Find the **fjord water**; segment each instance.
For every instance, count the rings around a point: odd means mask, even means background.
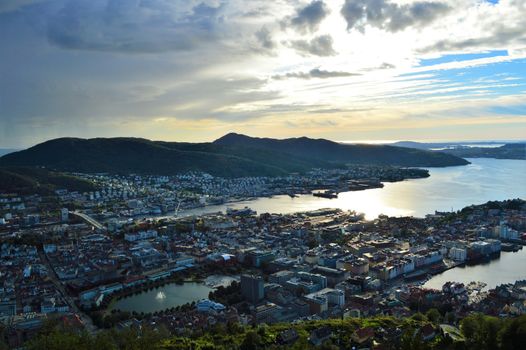
[[[212,212],[223,211],[227,208],[242,208],[247,206],[261,213],[267,212],[274,213],[289,213],[312,210],[323,208],[340,208],[346,210],[354,210],[365,213],[367,219],[374,219],[380,214],[385,214],[391,216],[411,216],[422,217],[436,211],[446,211],[457,210],[473,204],[482,204],[491,200],[501,200],[515,198],[526,198],[526,160],[506,160],[482,158],[468,160],[472,163],[465,166],[460,166],[440,168],[429,168],[430,177],[385,184],[384,188],[340,193],[337,199],[328,199],[306,195],[300,195],[295,198],[285,195],[257,199],[184,211],[180,215],[196,215]]]
[[[423,285],[428,288],[441,289],[444,284],[449,281],[461,282],[467,284],[473,281],[480,281],[487,284],[485,290],[492,289],[499,285],[507,283],[513,283],[518,280],[522,280],[526,279],[526,248],[516,252],[502,252],[499,258],[492,260],[488,262],[471,266],[457,267],[434,276]]]
[[[340,193],[338,199],[326,199],[303,194],[293,199],[287,195],[263,198],[217,206],[213,206],[180,212],[181,216],[201,214],[211,212],[223,211],[227,208],[243,208],[247,206],[261,213],[267,212],[276,213],[289,213],[330,207],[353,210],[365,213],[368,219],[374,219],[380,214],[395,216],[409,215],[422,217],[437,210],[442,211],[458,210],[472,204],[481,204],[491,200],[501,200],[515,198],[526,198],[526,160],[468,159],[472,164],[465,166],[438,168],[430,168],[430,178],[403,181],[395,183],[386,183],[384,188],[353,192]],[[500,257],[488,263],[449,270],[430,279],[424,286],[440,289],[445,282],[452,281],[467,283],[474,281],[481,281],[487,283],[486,290],[503,283],[512,283],[517,280],[526,279],[526,248],[516,253],[502,252]],[[180,285],[171,284],[117,301],[112,307],[124,311],[153,312],[205,298],[211,289],[206,284],[192,283]]]

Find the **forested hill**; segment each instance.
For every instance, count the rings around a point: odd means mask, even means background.
[[[62,189],[66,189],[72,191],[86,192],[95,190],[97,188],[90,182],[71,175],[55,172],[33,167],[0,167],[0,193],[36,194],[47,195],[53,194],[55,190]]]
[[[507,159],[511,159],[526,160],[526,143],[515,143],[511,144],[506,144],[502,146],[498,147],[458,147],[441,151],[442,152],[461,157],[474,158],[486,158]]]
[[[345,145],[327,140],[305,138],[279,140],[275,139],[260,139],[237,134],[229,134],[211,143],[186,143],[153,141],[137,138],[96,138],[92,139],[62,138],[47,141],[25,150],[12,153],[0,158],[0,166],[37,166],[59,171],[93,173],[102,172],[170,175],[192,171],[206,172],[218,176],[231,177],[284,175],[294,172],[303,172],[313,168],[327,168],[339,166],[346,163],[360,164],[411,166],[448,166],[469,164],[463,159],[455,156],[407,148],[376,145]]]
[[[435,150],[435,152],[445,153],[464,158],[484,158],[507,159],[511,159],[526,160],[526,142],[519,142],[509,143],[502,145],[495,141],[475,142],[469,142],[461,143],[457,142],[447,143],[424,143],[408,141],[402,141],[391,144],[392,146],[406,147],[424,150]]]
[[[215,141],[214,144],[223,145],[249,147],[284,152],[299,157],[313,159],[322,159],[327,161],[360,164],[393,165],[403,166],[440,167],[446,166],[465,165],[469,163],[462,158],[411,148],[382,145],[354,144],[343,144],[324,139],[313,139],[305,137],[284,139],[256,138],[239,134],[231,133]]]

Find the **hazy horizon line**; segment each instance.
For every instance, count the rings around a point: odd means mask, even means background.
[[[324,139],[339,143],[348,144],[373,144],[371,145],[391,144],[399,142],[412,142],[430,144],[439,144],[446,143],[457,144],[466,143],[470,144],[483,143],[501,144],[510,143],[526,143],[526,139],[452,139],[448,140],[440,139],[370,139],[344,140],[336,140],[328,138],[303,135],[304,136],[292,136],[283,138],[279,138],[264,136],[254,136],[238,133],[239,135],[243,135],[255,138],[271,138],[281,140],[292,138],[308,137],[314,139]],[[199,143],[210,143],[219,138],[209,141],[184,141],[160,139],[151,139],[146,137],[134,136],[122,136],[100,137],[87,137],[65,136],[60,137],[48,139],[37,143],[26,146],[12,147],[14,146],[0,146],[0,150],[7,151],[5,150],[17,151],[24,150],[29,148],[51,140],[62,138],[92,139],[99,138],[104,139],[119,138],[131,138],[144,139],[153,141],[172,142]],[[222,136],[224,136],[236,132],[230,132]]]

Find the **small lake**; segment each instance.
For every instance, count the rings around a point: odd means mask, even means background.
[[[220,286],[227,287],[234,281],[240,282],[240,276],[214,275],[210,275],[202,282],[188,282],[181,284],[170,283],[160,287],[123,298],[115,302],[111,308],[131,312],[135,311],[139,313],[144,312],[146,313],[160,311],[189,303],[203,299],[208,299],[209,292]]]
[[[526,246],[518,252],[502,252],[499,258],[490,261],[486,263],[471,266],[457,267],[434,276],[423,285],[428,288],[441,289],[444,284],[449,281],[460,282],[466,284],[472,281],[480,281],[488,284],[484,290],[492,289],[501,284],[509,283],[513,283],[518,280],[522,280],[526,279]]]
[[[172,283],[134,295],[120,299],[112,305],[112,309],[131,312],[135,311],[139,313],[142,312],[146,313],[160,311],[202,299],[208,298],[209,292],[214,290],[203,283],[190,282],[182,284],[178,284]]]

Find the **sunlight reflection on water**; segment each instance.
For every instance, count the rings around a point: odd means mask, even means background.
[[[223,211],[227,208],[242,208],[247,206],[260,213],[269,212],[282,214],[326,208],[340,208],[346,210],[354,210],[365,213],[367,219],[374,219],[380,214],[385,214],[391,216],[402,216],[409,215],[422,217],[435,211],[444,211],[457,210],[472,204],[481,204],[491,200],[501,200],[513,198],[526,198],[526,160],[469,159],[473,164],[464,166],[441,168],[429,168],[431,177],[423,179],[409,180],[393,183],[385,183],[384,188],[341,193],[337,199],[326,199],[303,194],[293,199],[286,195],[262,198],[217,206],[212,206],[181,212],[180,216],[193,215],[198,215],[209,212]]]

